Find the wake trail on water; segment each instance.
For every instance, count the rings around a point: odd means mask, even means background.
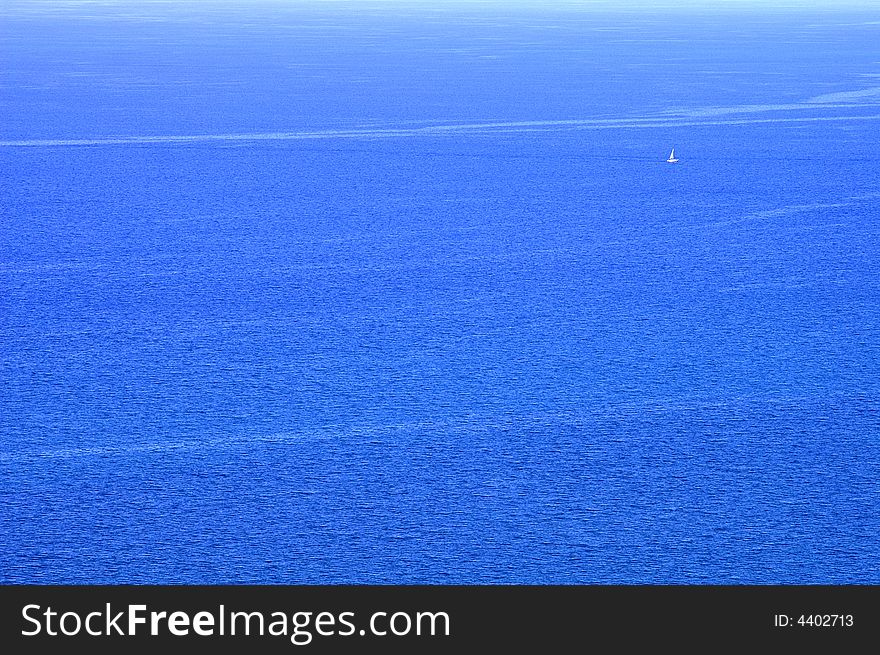
[[[664,129],[680,127],[702,127],[781,123],[840,122],[853,121],[879,121],[880,114],[865,115],[751,118],[742,118],[718,120],[704,120],[671,118],[591,119],[475,122],[411,127],[257,133],[231,133],[215,134],[118,136],[89,138],[0,140],[0,148],[29,147],[33,148],[132,145],[209,143],[327,140],[357,140],[453,136],[473,134],[477,136],[538,131],[641,129]]]
[[[825,202],[793,204],[752,212],[725,220],[710,222],[688,227],[692,229],[700,229],[721,227],[745,223],[750,223],[764,221],[817,211],[838,209],[873,200],[880,199],[880,193],[875,192],[856,196],[849,196],[834,202]]]
[[[801,409],[808,404],[837,407],[844,403],[866,403],[876,410],[871,393],[854,397],[849,394],[831,394],[820,396],[797,394],[747,394],[724,400],[712,397],[693,398],[659,397],[624,401],[598,402],[594,405],[580,409],[495,414],[469,413],[442,418],[371,424],[331,424],[292,431],[267,434],[224,435],[212,438],[193,438],[122,445],[62,448],[27,452],[0,452],[0,464],[50,462],[56,460],[123,457],[135,454],[157,454],[190,451],[222,450],[265,445],[280,445],[325,442],[356,442],[374,444],[401,444],[400,435],[416,435],[419,439],[440,442],[446,445],[464,443],[461,439],[501,433],[515,440],[528,435],[545,434],[563,429],[574,430],[593,440],[596,446],[603,441],[621,439],[616,429],[620,421],[639,420],[673,413],[685,415],[701,415],[706,412],[753,413],[758,408],[772,409],[777,412],[792,408]]]

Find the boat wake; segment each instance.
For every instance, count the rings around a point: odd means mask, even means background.
[[[122,146],[215,143],[223,144],[271,141],[343,140],[367,140],[397,138],[436,137],[469,135],[482,136],[495,134],[576,130],[616,130],[745,125],[769,123],[794,123],[872,121],[880,121],[880,114],[863,115],[754,118],[749,117],[713,120],[684,119],[680,117],[663,117],[591,120],[583,119],[538,121],[480,122],[432,125],[407,128],[399,128],[302,131],[293,132],[203,134],[187,135],[122,136],[72,139],[38,139],[0,140],[0,147],[9,148],[111,146]]]

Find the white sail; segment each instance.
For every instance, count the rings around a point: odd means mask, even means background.
[[[673,148],[668,159],[667,160],[668,163],[675,163],[679,160],[675,158],[674,149],[675,148]]]

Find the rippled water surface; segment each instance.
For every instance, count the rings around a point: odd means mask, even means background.
[[[880,183],[880,14],[831,12],[605,12],[574,9],[416,8],[403,5],[62,3],[15,1],[2,8],[0,115],[0,582],[275,583],[880,583]],[[673,145],[680,163],[664,163]]]

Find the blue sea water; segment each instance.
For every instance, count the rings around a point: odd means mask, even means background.
[[[880,583],[880,11],[757,10],[617,11],[568,6],[530,8],[352,3],[77,3],[12,1],[0,11],[0,517],[0,583]],[[673,145],[681,162],[664,163]]]

